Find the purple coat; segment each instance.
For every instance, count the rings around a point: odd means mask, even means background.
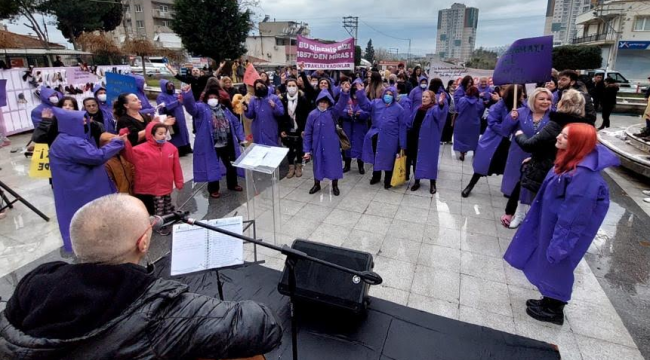
[[[459,103],[461,98],[463,98],[466,94],[466,90],[463,86],[459,84],[457,88],[454,92],[453,97],[454,102],[456,105],[456,107]]]
[[[500,100],[489,109],[487,121],[488,125],[484,134],[480,137],[473,162],[474,173],[486,176],[488,174],[489,168],[496,151],[504,137],[509,137],[511,131],[503,129],[502,123],[508,113],[507,108],[502,100]]]
[[[53,93],[60,99],[64,96],[57,91],[50,88],[41,87],[39,97],[41,101],[41,104],[34,108],[31,113],[31,117],[35,130],[39,124],[42,120],[42,111],[47,108],[52,109],[58,104],[50,104],[49,98]]]
[[[509,150],[508,157],[501,185],[501,192],[510,197],[516,185],[521,180],[521,168],[523,160],[530,157],[530,153],[525,152],[515,141],[512,141]],[[549,119],[548,113],[544,116],[539,125],[537,131],[534,130],[533,123],[532,113],[528,107],[522,107],[517,110],[519,115],[517,120],[513,120],[509,112],[506,116],[502,126],[503,130],[511,134],[513,134],[520,130],[524,132],[528,138],[532,137],[548,123]],[[529,192],[526,188],[521,188],[520,200],[523,203],[530,203],[532,200]]]
[[[117,134],[116,126],[116,122],[113,115],[113,109],[109,103],[100,101],[97,97],[97,92],[100,90],[105,90],[105,88],[100,85],[96,85],[93,90],[94,97],[99,105],[99,108],[102,113],[104,124],[105,131],[113,134]]]
[[[448,103],[446,100],[443,107],[435,105],[428,110],[423,120],[419,131],[418,138],[417,161],[415,169],[415,179],[428,179],[433,180],[437,179],[438,165],[440,146],[440,142],[442,131],[444,127],[449,109]],[[412,112],[410,123],[408,124],[412,124],[417,113],[417,109]]]
[[[609,188],[599,172],[605,168],[619,165],[619,159],[611,151],[598,144],[597,148],[580,163],[575,171],[562,174],[557,174],[551,169],[540,189],[523,223],[515,235],[504,256],[505,260],[514,267],[523,271],[530,282],[537,287],[543,296],[567,302],[571,299],[572,289],[574,282],[574,270],[587,251],[606,215],[609,205]]]
[[[284,109],[281,100],[275,95],[269,95],[264,98],[252,97],[244,116],[252,120],[251,129],[253,141],[257,144],[272,146],[279,146],[279,127],[278,125],[282,116],[284,115]],[[274,109],[269,104],[269,99],[275,103]]]
[[[342,160],[341,155],[340,141],[336,129],[337,120],[340,114],[347,104],[347,100],[341,97],[334,107],[334,100],[328,90],[322,90],[316,99],[316,103],[324,98],[328,98],[331,104],[327,111],[322,112],[317,108],[311,111],[307,119],[303,144],[303,152],[311,154],[313,161],[313,167],[314,179],[320,181],[326,178],[332,180],[341,179],[343,175],[341,163]]]
[[[422,95],[424,91],[420,86],[419,86],[422,81],[426,81],[428,84],[428,80],[425,76],[421,76],[418,80],[418,86],[414,87],[411,91],[408,96],[411,101],[412,105],[412,108],[414,111],[420,107],[422,103]]]
[[[369,112],[362,110],[359,106],[357,100],[350,100],[349,93],[340,92],[339,101],[343,101],[347,104],[340,114],[340,119],[342,119],[342,126],[344,131],[350,140],[352,149],[344,151],[344,155],[348,158],[352,158],[361,159],[362,155],[363,145],[365,136],[368,130],[367,121],[369,118]],[[351,109],[353,114],[351,117],[348,113]]]
[[[487,85],[484,87],[480,86],[480,84],[476,87],[479,91],[479,97],[485,102],[489,102],[491,99],[491,95],[494,91],[494,87]],[[482,92],[483,96],[480,95]]]
[[[484,106],[482,101],[475,97],[463,96],[456,105],[456,109],[458,114],[454,124],[454,133],[453,150],[461,152],[476,151],[480,134],[480,127],[481,117],[484,110]]]
[[[362,159],[364,162],[373,164],[374,171],[393,171],[394,163],[396,156],[400,149],[406,149],[406,139],[408,120],[408,114],[402,107],[394,101],[389,105],[386,105],[381,98],[370,101],[368,100],[364,91],[360,91],[355,94],[357,94],[360,108],[371,113],[372,125],[365,137],[363,148]],[[376,154],[373,150],[372,138],[378,134]],[[385,88],[382,94],[382,99],[388,90],[396,94],[395,87]]]
[[[403,109],[406,115],[406,118],[409,119],[409,118],[412,113],[414,109],[417,110],[421,104],[416,107],[415,108],[414,104],[408,96],[409,95],[399,95],[397,98],[397,102]]]
[[[208,105],[202,102],[196,103],[193,94],[190,90],[189,92],[183,92],[183,104],[189,114],[193,117],[196,128],[196,135],[194,144],[193,159],[193,179],[194,183],[205,182],[219,181],[226,172],[225,166],[216,155],[214,143],[212,120],[213,116],[212,111]],[[223,109],[229,121],[236,158],[240,157],[241,151],[239,144],[245,140],[245,136],[239,119],[235,116],[226,108]],[[244,169],[237,168],[237,173],[240,177],[244,177]]]
[[[185,116],[185,112],[182,105],[178,100],[178,94],[169,95],[166,88],[168,82],[165,78],[160,80],[161,91],[156,100],[158,105],[165,103],[164,112],[168,115],[173,116],[176,120],[176,126],[179,131],[171,136],[171,143],[177,147],[186,146],[190,144],[189,133],[187,127]]]
[[[68,111],[54,107],[53,111],[58,123],[59,134],[51,146],[49,154],[53,188],[57,218],[66,251],[72,251],[69,229],[71,220],[76,211],[86,204],[100,197],[117,192],[115,186],[108,176],[104,164],[123,149],[125,143],[118,138],[113,139],[106,145],[98,149],[94,143],[84,131],[83,119],[85,111]]]
[[[136,81],[137,91],[135,94],[139,99],[142,103],[142,108],[139,113],[150,115],[153,116],[155,113],[155,108],[151,104],[148,99],[144,91],[145,78],[139,75],[133,75]]]

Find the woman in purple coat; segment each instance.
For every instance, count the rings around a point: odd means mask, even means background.
[[[419,190],[421,178],[430,180],[430,193],[434,195],[437,191],[436,184],[437,175],[441,133],[444,126],[448,110],[447,95],[441,87],[440,93],[436,95],[433,91],[425,90],[422,94],[422,105],[412,113],[409,125],[410,129],[407,136],[407,166],[414,164],[415,183],[411,186],[411,191]]]
[[[455,106],[458,113],[457,117],[454,123],[454,135],[453,150],[460,152],[460,160],[464,161],[466,153],[473,150],[475,157],[480,133],[480,121],[484,108],[483,103],[478,97],[478,89],[472,86],[467,91],[465,96],[459,99]]]
[[[137,92],[135,94],[142,103],[142,108],[139,113],[150,115],[152,116],[155,114],[156,110],[151,104],[148,99],[144,91],[145,79],[143,76],[137,75],[133,75],[136,81]]]
[[[314,186],[309,190],[309,194],[313,194],[321,190],[320,182],[325,178],[332,180],[332,193],[337,197],[340,193],[337,180],[343,178],[343,172],[341,166],[341,160],[340,141],[336,129],[337,122],[339,115],[347,104],[347,99],[340,100],[334,107],[334,100],[328,90],[324,89],[316,99],[317,108],[311,111],[307,119],[303,143],[304,159],[313,159]],[[349,88],[349,82],[344,84]]]
[[[107,101],[106,89],[100,85],[95,85],[93,94],[99,106],[99,110],[100,110],[106,132],[109,132],[113,134],[117,134],[116,125],[116,121],[114,118],[113,110],[111,106]]]
[[[524,151],[514,140],[510,146],[507,163],[502,181],[501,190],[509,198],[504,214],[501,218],[502,225],[513,229],[519,227],[525,216],[525,206],[518,206],[518,202],[530,205],[534,197],[534,193],[520,186],[522,164],[531,154]],[[513,134],[521,130],[529,139],[536,135],[549,121],[549,116],[552,99],[552,93],[544,88],[536,88],[528,99],[528,106],[523,106],[507,115],[503,125],[504,131]]]
[[[263,80],[259,79],[254,82],[255,97],[251,98],[250,103],[244,103],[245,116],[252,120],[251,129],[253,140],[256,144],[272,146],[279,146],[279,124],[284,113],[284,109],[281,101],[276,95],[270,94],[268,89]]]
[[[398,104],[393,100],[397,93],[394,87],[385,88],[381,98],[369,102],[364,91],[363,85],[357,84],[357,95],[360,108],[371,113],[372,125],[365,137],[362,156],[364,162],[373,164],[373,175],[370,181],[371,186],[381,181],[381,172],[384,171],[384,188],[389,190],[395,160],[401,150],[406,150],[406,140],[408,113]]]
[[[160,81],[161,92],[156,99],[157,104],[162,107],[161,108],[160,112],[173,117],[176,119],[175,124],[170,128],[174,130],[172,135],[171,142],[179,151],[179,156],[184,156],[192,152],[183,106],[183,98],[181,94],[176,94],[174,84],[168,80],[162,79]]]
[[[457,87],[453,94],[454,104],[458,105],[461,98],[465,96],[468,89],[474,86],[474,80],[471,75],[466,75],[461,81],[460,85]]]
[[[31,119],[35,129],[37,128],[42,120],[42,116],[43,110],[47,109],[51,109],[57,106],[59,102],[64,96],[64,95],[53,89],[45,87],[41,87],[39,91],[39,96],[41,103],[31,111]]]
[[[84,111],[65,110],[58,108],[51,108],[57,120],[59,133],[52,145],[49,153],[56,212],[60,230],[63,239],[65,251],[72,252],[69,229],[71,220],[76,211],[86,204],[100,197],[117,192],[115,186],[106,172],[105,163],[123,149],[126,136],[115,137],[106,145],[98,149],[88,134],[89,126],[86,122]]]
[[[428,86],[428,80],[425,76],[421,76],[418,81],[418,86],[413,88],[410,92],[408,96],[412,103],[412,109],[418,109],[422,103],[422,96],[423,92],[427,90]]]
[[[359,107],[356,95],[356,88],[351,88],[346,107],[341,113],[342,126],[344,131],[350,140],[352,149],[344,151],[344,161],[345,165],[343,169],[344,174],[350,170],[352,157],[357,159],[358,168],[360,174],[365,174],[364,163],[362,159],[363,142],[368,129],[367,121],[369,118],[369,113],[363,110]],[[349,78],[343,78],[340,85],[347,88],[346,81],[349,85]],[[355,86],[358,84],[364,85],[361,79],[356,79],[353,83]]]
[[[503,98],[489,109],[488,118],[488,125],[484,134],[480,137],[473,161],[473,167],[474,173],[468,185],[462,192],[462,197],[468,197],[473,188],[478,182],[482,176],[499,175],[503,174],[505,169],[508,152],[510,145],[510,136],[511,128],[504,129],[504,120],[508,114],[513,109],[514,103],[514,86],[509,86],[505,91]],[[521,105],[523,98],[522,86],[518,86],[518,93],[517,108]]]
[[[546,177],[524,222],[514,237],[504,256],[505,260],[514,267],[523,271],[530,282],[537,287],[543,296],[541,300],[530,300],[526,301],[528,315],[540,321],[562,325],[564,321],[563,308],[571,298],[574,281],[574,270],[586,253],[606,215],[609,205],[609,189],[600,172],[609,166],[617,166],[619,162],[617,156],[603,146],[597,144],[597,134],[593,125],[574,123],[566,126],[557,137],[556,145],[558,152],[554,166]]]
[[[196,135],[193,156],[193,182],[208,182],[208,191],[212,198],[220,198],[220,180],[225,173],[228,190],[242,192],[242,187],[238,185],[237,176],[244,177],[244,169],[237,169],[230,164],[237,159],[241,153],[240,145],[245,144],[245,138],[241,123],[237,117],[233,115],[225,105],[219,103],[219,90],[211,89],[204,94],[207,103],[200,102],[196,104],[190,86],[186,85],[182,92],[184,106],[188,113],[193,117],[196,128]]]

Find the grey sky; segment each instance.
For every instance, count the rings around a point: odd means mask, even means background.
[[[256,13],[255,20],[260,21],[265,15],[269,15],[271,19],[303,21],[309,23],[312,37],[336,40],[340,40],[349,36],[342,26],[342,16],[359,16],[359,44],[363,49],[370,37],[375,47],[398,48],[400,53],[407,53],[409,42],[392,38],[383,34],[397,38],[412,39],[412,53],[421,54],[433,52],[435,48],[436,31],[438,10],[449,7],[456,1],[450,0],[433,1],[429,0],[367,1],[335,0],[323,1],[291,0],[260,0],[259,6],[253,9]],[[544,19],[547,1],[541,0],[520,0],[516,2],[509,0],[466,0],[465,5],[479,7],[477,46],[491,47],[508,44],[519,38],[539,36],[543,35]],[[49,26],[51,41],[64,43],[66,41],[54,26]],[[10,25],[9,30],[27,34],[28,29],[21,25]],[[377,32],[374,28],[385,34]]]

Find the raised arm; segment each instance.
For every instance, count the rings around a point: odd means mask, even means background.
[[[356,93],[358,104],[361,109],[370,112],[368,113],[372,113],[372,104],[368,99],[365,93],[365,89],[362,84],[357,84],[357,89]]]
[[[198,108],[194,99],[193,94],[191,91],[191,87],[188,85],[182,89],[183,104],[188,113],[193,117],[199,116],[198,115]]]
[[[102,165],[111,158],[119,153],[124,147],[124,141],[118,137],[113,139],[107,144],[99,149],[89,142],[83,139],[76,139],[69,150],[68,155],[71,160],[81,164],[93,166]]]

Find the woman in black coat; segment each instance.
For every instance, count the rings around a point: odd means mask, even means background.
[[[585,117],[585,100],[583,95],[576,90],[570,89],[565,92],[558,104],[556,112],[550,113],[550,122],[534,136],[529,138],[520,130],[515,135],[515,140],[520,147],[526,152],[531,153],[531,157],[524,161],[525,164],[522,170],[521,186],[529,190],[534,193],[537,193],[548,172],[554,165],[557,150],[555,146],[556,138],[567,124],[574,123],[586,123],[593,126],[595,122]]]
[[[284,114],[279,122],[280,134],[282,142],[289,150],[288,157],[289,167],[289,171],[286,177],[289,178],[302,176],[302,165],[300,162],[303,156],[303,135],[307,118],[312,109],[311,104],[303,92],[298,90],[297,79],[288,79],[285,84],[287,92],[279,96],[284,108]],[[296,160],[299,162],[297,165]]]

